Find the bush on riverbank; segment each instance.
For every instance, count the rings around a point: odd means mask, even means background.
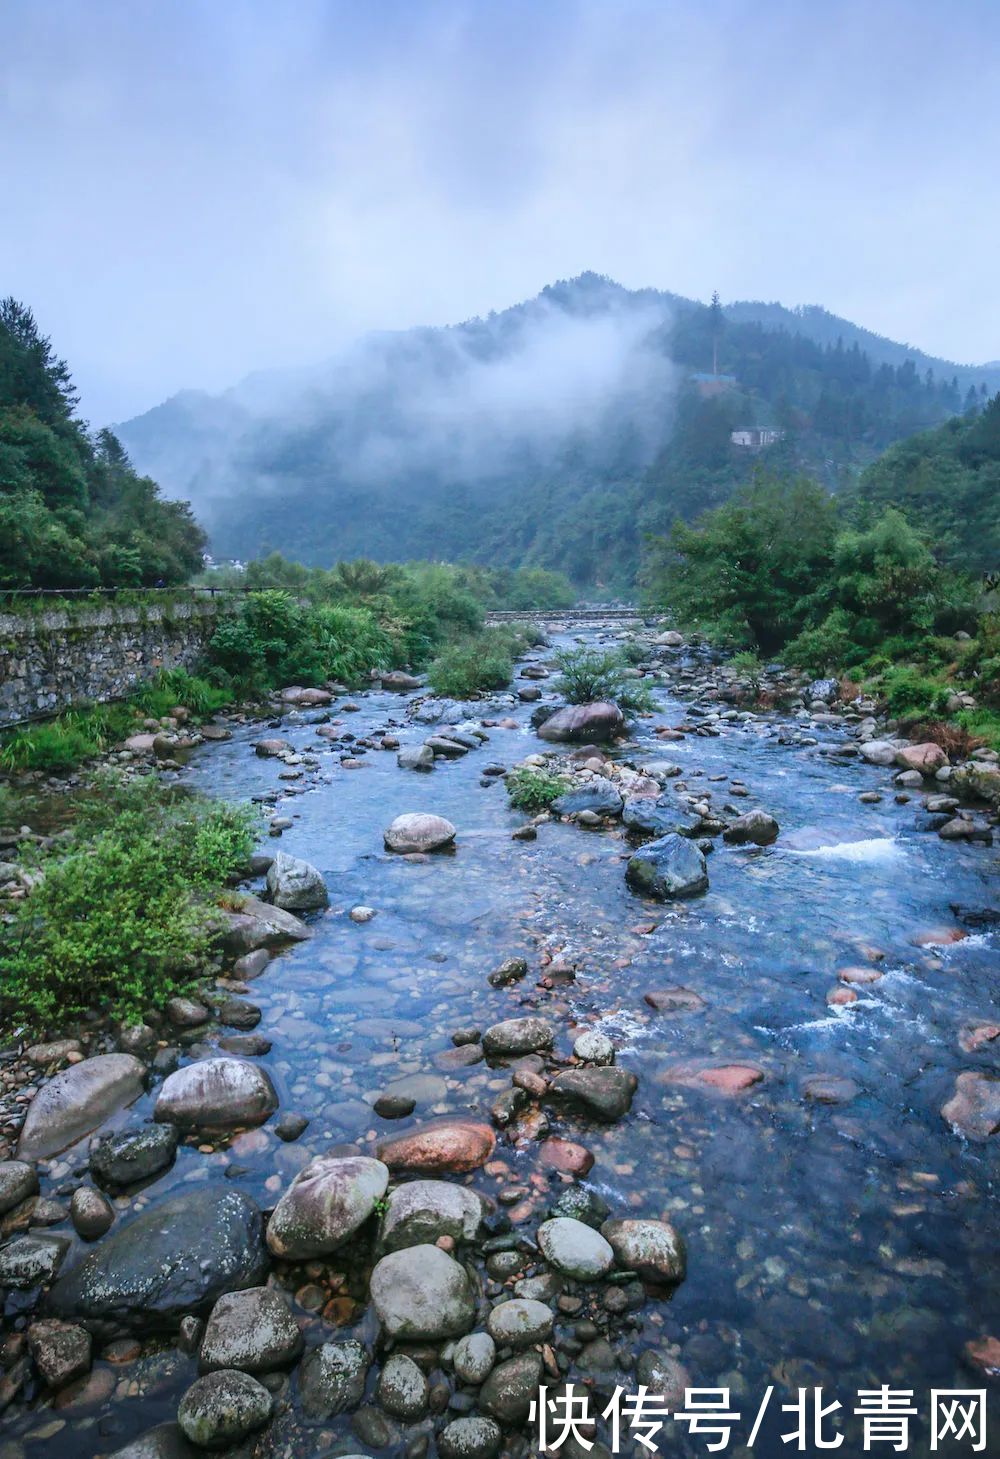
[[[717,643],[760,651],[817,676],[850,674],[897,717],[942,716],[954,695],[969,692],[977,699],[976,722],[988,743],[1000,743],[1000,625],[988,593],[968,577],[940,563],[926,538],[893,506],[874,518],[868,505],[839,508],[817,483],[761,478],[727,505],[705,514],[692,526],[678,524],[648,564],[645,584],[646,602],[668,609],[683,626],[700,629]]]
[[[39,859],[33,868],[38,881],[0,934],[0,1017],[5,1028],[26,1027],[38,1032],[94,1009],[132,1020],[190,986],[209,953],[215,933],[214,907],[228,879],[246,864],[256,838],[256,814],[247,809],[190,797],[170,799],[149,776],[125,785],[113,783],[80,810],[72,839]]]

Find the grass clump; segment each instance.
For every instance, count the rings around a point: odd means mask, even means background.
[[[166,796],[150,775],[125,786],[109,783],[109,794],[82,807],[72,838],[36,860],[37,883],[0,934],[0,1016],[4,1026],[43,1031],[93,1009],[132,1020],[190,986],[208,955],[217,930],[216,904],[227,880],[245,864],[256,840],[257,816],[251,809],[189,797]]]
[[[579,648],[559,653],[556,661],[562,673],[555,687],[570,704],[582,704],[604,701],[615,701],[626,717],[651,711],[655,707],[650,687],[645,682],[629,677],[627,671],[630,667],[620,653]]]
[[[521,767],[510,771],[505,778],[505,785],[512,807],[531,813],[536,813],[547,808],[570,788],[570,781],[565,777],[539,768]]]

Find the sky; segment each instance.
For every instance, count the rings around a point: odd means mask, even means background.
[[[532,297],[547,283],[593,269],[632,287],[654,286],[692,297],[817,303],[864,326],[964,364],[1000,358],[1000,293],[995,284],[1000,215],[1000,4],[987,0],[575,0],[76,0],[6,0],[0,12],[0,289],[27,302],[75,374],[85,416],[96,425],[128,418],[187,386],[220,391],[255,369],[313,364],[366,331],[455,322]]]

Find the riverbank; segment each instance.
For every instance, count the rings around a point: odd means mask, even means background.
[[[80,1052],[138,1056],[153,1085],[110,1119],[112,1132],[178,1131],[167,1165],[110,1197],[114,1228],[93,1247],[109,1280],[129,1266],[120,1239],[171,1200],[199,1203],[225,1190],[268,1212],[312,1157],[382,1163],[394,1184],[377,1195],[364,1166],[363,1219],[344,1245],[301,1257],[275,1251],[246,1207],[215,1223],[243,1262],[241,1282],[267,1278],[297,1330],[260,1370],[275,1412],[260,1452],[309,1452],[334,1442],[399,1453],[422,1441],[448,1455],[447,1427],[470,1417],[488,1451],[496,1422],[517,1453],[521,1403],[542,1374],[586,1383],[605,1402],[615,1385],[724,1383],[751,1420],[767,1382],[821,1382],[838,1391],[899,1379],[922,1389],[982,1382],[974,1347],[989,1333],[980,1278],[990,1259],[989,1139],[961,1138],[942,1114],[963,1075],[990,1076],[997,1039],[985,1036],[993,933],[950,912],[989,913],[995,852],[979,838],[941,839],[927,800],[947,793],[946,779],[896,785],[902,767],[865,763],[862,750],[885,739],[862,707],[792,707],[800,688],[791,678],[766,688],[789,709],[756,711],[737,702],[748,691],[728,669],[669,644],[649,645],[659,707],[624,743],[582,757],[545,744],[528,726],[534,707],[553,704],[544,662],[523,666],[517,686],[541,691],[538,700],[508,695],[453,708],[411,692],[380,691],[289,710],[266,733],[247,723],[165,776],[266,807],[271,818],[264,853],[281,848],[319,868],[330,906],[305,912],[310,938],[217,983],[218,1002],[151,1027],[152,1041],[123,1049],[113,1030],[84,1030]],[[27,1368],[7,1424],[25,1454],[108,1452],[175,1411],[196,1375],[205,1334],[165,1314],[158,1334],[123,1318],[60,1308],[73,1326],[92,1328],[91,1369],[53,1394]],[[392,1318],[368,1283],[406,1172],[433,1180],[449,1213],[418,1227],[466,1272],[476,1311],[459,1308],[495,1345],[490,1376],[451,1349],[450,1334],[395,1340],[427,1380],[426,1393],[407,1368],[415,1418],[404,1418],[383,1372]],[[635,895],[624,879],[634,840],[603,780],[623,802],[666,799],[708,851],[709,892],[666,904]],[[665,1267],[639,1272],[613,1224],[610,1267],[588,1279],[561,1269],[541,1234],[552,1210],[587,1227],[630,1219],[655,1221]],[[157,1114],[175,1060],[180,1073],[233,1056],[268,1081],[240,1076],[241,1120],[214,1132]],[[590,799],[567,820],[511,811],[502,774],[537,755]],[[383,851],[383,831],[404,811],[441,815],[456,828],[454,850],[410,857]],[[86,1139],[40,1164],[41,1201],[64,1205],[79,1182],[98,1188]],[[736,845],[708,829],[752,810],[774,818],[779,834],[768,846]],[[504,1326],[504,1296],[548,1308],[514,1339]],[[391,1150],[400,1119],[405,1133],[448,1122],[435,1148]],[[58,1259],[70,1282],[84,1251],[64,1214],[45,1230],[75,1242]],[[191,1315],[219,1307],[215,1291],[189,1302]],[[432,771],[406,769],[430,739]],[[349,1371],[330,1407],[330,1364]],[[665,1226],[687,1245],[683,1275]],[[827,1002],[836,988],[857,993],[851,1003]]]

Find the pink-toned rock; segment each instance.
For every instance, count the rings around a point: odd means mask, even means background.
[[[609,701],[598,701],[588,704],[567,706],[554,714],[539,727],[538,733],[541,738],[551,742],[606,741],[621,733],[624,728],[624,717],[617,704]]]
[[[959,1036],[959,1044],[963,1051],[970,1053],[975,1052],[1000,1037],[1000,1024],[984,1022],[968,1025],[962,1030]]]
[[[741,1094],[765,1079],[765,1071],[758,1066],[744,1063],[724,1064],[701,1060],[692,1060],[668,1066],[659,1077],[658,1082],[681,1085],[692,1088],[706,1088],[728,1096]]]
[[[807,1099],[817,1103],[828,1104],[839,1104],[848,1102],[856,1097],[860,1092],[860,1088],[850,1077],[820,1074],[811,1076],[804,1081],[802,1088],[803,1096]]]
[[[125,748],[136,753],[148,753],[152,751],[156,735],[152,733],[138,733],[128,737],[125,741]]]
[[[838,986],[828,992],[826,1001],[829,1006],[847,1006],[857,1001],[859,996],[855,989],[845,986]]]
[[[841,983],[853,986],[866,986],[881,980],[883,973],[877,969],[853,966],[844,968],[838,971],[837,976]]]
[[[379,1157],[390,1170],[404,1169],[441,1172],[465,1173],[481,1167],[492,1155],[495,1148],[495,1134],[489,1125],[474,1121],[456,1120],[426,1125],[381,1143],[378,1150]]]
[[[978,1072],[967,1071],[958,1075],[953,1096],[942,1108],[941,1113],[944,1119],[967,1138],[978,1141],[985,1140],[1000,1130],[1000,1079]]]
[[[917,745],[909,745],[896,752],[896,764],[904,770],[915,770],[927,777],[934,775],[937,770],[948,763],[947,753],[939,746],[931,741]]]
[[[989,1378],[1000,1378],[1000,1339],[992,1336],[986,1336],[965,1343],[962,1353],[963,1360],[969,1368]]]
[[[950,945],[965,939],[969,935],[964,929],[957,927],[939,927],[927,929],[915,935],[911,940],[912,944],[919,947],[940,946]]]
[[[647,992],[644,996],[644,1001],[654,1010],[671,1014],[701,1012],[707,1006],[705,1000],[692,990],[679,985],[673,987]]]
[[[543,1166],[580,1177],[586,1176],[594,1165],[595,1159],[594,1154],[583,1145],[556,1137],[551,1137],[543,1142],[539,1151],[539,1160]]]

